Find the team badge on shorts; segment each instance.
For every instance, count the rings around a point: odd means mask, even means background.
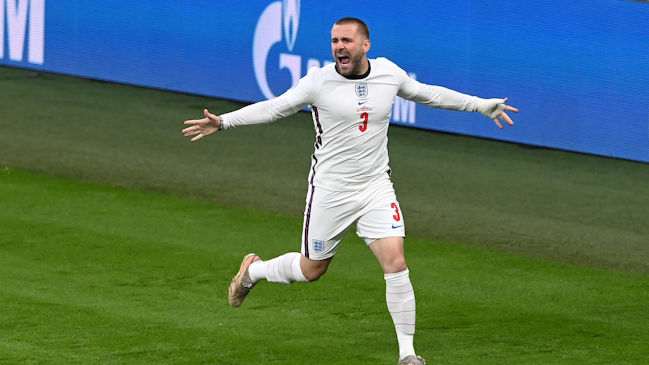
[[[356,95],[360,98],[364,98],[368,96],[368,87],[366,83],[359,83],[361,84],[356,84],[355,87]]]
[[[316,253],[321,253],[324,249],[325,245],[323,240],[314,240],[312,241],[313,251]]]

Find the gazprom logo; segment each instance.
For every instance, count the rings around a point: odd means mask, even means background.
[[[283,11],[283,21],[284,37],[286,41],[289,51],[293,50],[297,36],[299,24],[300,8],[300,4],[299,0],[290,1],[284,0],[282,9]]]
[[[25,54],[25,45],[27,45],[27,62],[35,64],[44,64],[44,36],[45,14],[45,0],[0,0],[0,59],[5,58],[5,48],[8,50],[8,56],[11,61],[23,61]]]
[[[267,6],[261,15],[256,26],[253,41],[253,67],[257,83],[263,95],[268,99],[276,97],[271,90],[267,73],[268,58],[272,47],[284,40],[288,53],[279,53],[279,69],[287,69],[291,76],[291,85],[295,85],[302,76],[302,56],[293,53],[298,35],[300,15],[300,0],[285,0],[273,2]],[[306,70],[312,67],[320,67],[321,64],[319,60],[311,58],[306,63]],[[324,64],[333,62],[325,60]]]

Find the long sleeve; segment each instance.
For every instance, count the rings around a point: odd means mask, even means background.
[[[304,108],[312,102],[315,88],[312,78],[312,73],[309,73],[300,80],[296,86],[288,90],[283,94],[275,98],[252,104],[235,111],[221,115],[222,121],[222,129],[227,129],[244,125],[249,125],[267,123],[271,123],[278,119],[289,116]]]
[[[304,106],[292,105],[289,101],[285,94],[273,99],[263,101],[249,105],[238,110],[221,115],[222,121],[222,129],[227,129],[244,125],[249,125],[267,123],[271,123],[278,119],[294,114]]]
[[[491,119],[498,118],[505,109],[505,100],[501,99],[485,99],[461,93],[444,87],[425,84],[419,82],[409,77],[405,71],[395,65],[400,81],[398,95],[403,98],[409,100],[425,105],[436,108],[459,111],[478,112]]]
[[[432,107],[450,110],[474,112],[478,110],[478,106],[480,98],[462,93],[443,87],[424,84],[417,81],[411,78],[406,74],[402,81],[398,94],[402,98]]]

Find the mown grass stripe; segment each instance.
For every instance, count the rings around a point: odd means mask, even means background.
[[[352,236],[345,238],[329,272],[319,282],[286,286],[260,283],[241,309],[228,307],[224,291],[243,254],[252,248],[261,250],[266,258],[298,247],[301,219],[186,200],[180,198],[65,180],[14,170],[0,178],[0,197],[5,208],[0,213],[0,329],[0,363],[191,363],[246,364],[307,362],[316,364],[371,363],[394,363],[396,341],[385,304],[383,275],[370,252],[360,240]],[[439,363],[518,364],[638,364],[649,356],[645,341],[649,336],[649,315],[643,304],[649,302],[649,279],[644,275],[626,274],[411,237],[407,241],[407,253],[418,304],[417,348],[430,360]]]

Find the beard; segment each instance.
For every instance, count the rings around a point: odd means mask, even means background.
[[[348,57],[350,61],[346,64],[344,64],[334,55],[336,62],[336,68],[339,74],[343,76],[350,76],[359,75],[362,73],[361,71],[364,65],[363,62],[364,54],[362,51],[357,53],[350,53]],[[345,68],[350,71],[343,71],[343,66],[350,66],[351,64],[351,68]]]
[[[351,55],[350,58],[353,65],[353,67],[350,73],[352,75],[359,75],[361,74],[361,70],[363,66],[362,62],[363,58],[363,53],[360,53],[356,55]]]

